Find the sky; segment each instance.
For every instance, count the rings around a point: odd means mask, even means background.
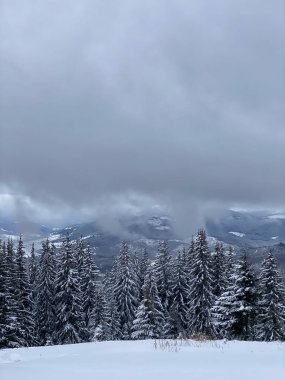
[[[5,215],[62,222],[98,218],[108,223],[125,213],[162,212],[170,214],[181,231],[200,224],[209,211],[234,207],[284,210],[285,169],[285,4],[284,0],[206,0],[156,0],[56,1],[0,0],[0,211]]]

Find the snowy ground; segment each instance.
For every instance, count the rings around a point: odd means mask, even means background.
[[[242,380],[258,380],[285,379],[285,343],[230,342],[225,343],[221,341],[215,342],[198,343],[192,341],[175,344],[169,340],[169,345],[157,343],[156,348],[153,340],[152,341],[104,342],[47,347],[27,348],[0,350],[0,379],[15,380],[108,380],[161,380]]]

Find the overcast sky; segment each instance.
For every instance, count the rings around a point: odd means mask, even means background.
[[[0,208],[18,213],[28,212],[29,216],[59,219],[91,218],[96,215],[113,217],[116,213],[165,210],[174,216],[179,226],[191,217],[197,225],[208,207],[244,207],[285,209],[285,2],[276,0],[191,0],[160,1],[148,0],[64,1],[0,0],[0,170]]]

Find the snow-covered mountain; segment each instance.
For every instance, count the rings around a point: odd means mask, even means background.
[[[143,248],[147,248],[153,258],[156,252],[159,240],[167,240],[170,248],[173,251],[191,243],[191,235],[185,239],[179,238],[169,216],[161,215],[137,215],[135,216],[126,216],[118,221],[119,229],[112,233],[108,231],[95,221],[86,223],[75,224],[60,228],[51,226],[46,226],[31,222],[19,222],[4,220],[0,220],[0,238],[5,239],[10,236],[16,240],[22,233],[27,251],[29,252],[32,242],[35,242],[36,249],[40,249],[42,240],[48,237],[58,248],[67,234],[74,243],[82,236],[86,243],[93,247],[96,255],[96,263],[102,268],[110,268],[114,257],[118,254],[122,240],[127,240],[134,251],[141,252]],[[270,246],[280,259],[285,261],[285,218],[283,213],[277,214],[271,214],[263,212],[240,212],[229,210],[217,217],[207,218],[205,225],[208,233],[210,246],[213,247],[217,240],[234,246],[236,250],[246,247],[256,259],[260,259],[264,251]]]
[[[281,242],[285,242],[285,217],[284,213],[253,212],[241,212],[230,210],[228,210],[218,217],[213,218],[208,218],[206,222],[206,227],[208,234],[224,242],[241,247],[254,247],[273,246]]]

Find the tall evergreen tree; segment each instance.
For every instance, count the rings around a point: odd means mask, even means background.
[[[125,242],[123,242],[121,247],[120,254],[118,260],[118,265],[116,277],[116,282],[114,288],[114,298],[116,302],[120,320],[120,326],[122,334],[123,339],[129,339],[131,335],[132,324],[135,317],[136,308],[138,304],[139,293],[137,283],[137,277],[132,264],[131,258],[129,252],[128,244]]]
[[[75,343],[82,342],[86,336],[86,331],[83,318],[81,293],[77,267],[78,263],[76,255],[74,253],[69,237],[67,236],[63,241],[56,279],[55,302],[55,309],[57,318],[55,326],[55,339],[58,344]]]
[[[215,337],[215,330],[212,322],[211,313],[211,308],[214,302],[213,287],[213,277],[211,256],[209,250],[205,231],[202,228],[197,235],[194,243],[193,260],[190,269],[190,283],[189,302],[188,325],[190,335],[203,334],[210,337]]]
[[[143,297],[136,311],[135,320],[134,318],[132,329],[132,339],[141,339],[158,338],[163,337],[165,321],[164,315],[164,311],[159,297],[157,288],[152,268],[149,266],[145,275],[144,283],[142,289],[143,293]]]
[[[51,246],[48,239],[42,242],[42,248],[39,265],[38,276],[36,283],[36,316],[35,314],[37,335],[40,344],[45,345],[52,344],[56,317],[54,300],[55,296],[56,261],[54,249]]]
[[[188,312],[189,298],[188,300],[189,292],[189,287],[187,275],[187,268],[185,265],[185,255],[178,252],[177,256],[174,263],[174,275],[172,278],[172,301],[170,309],[171,333],[174,338],[180,336],[187,337],[188,321]]]
[[[15,268],[17,280],[16,279],[15,287],[16,291],[15,292],[17,308],[17,316],[26,346],[30,346],[34,345],[36,341],[35,336],[35,327],[33,315],[33,306],[31,296],[31,292],[28,275],[27,266],[24,248],[22,238],[22,236],[20,236],[17,247],[15,258]]]
[[[0,348],[5,348],[9,347],[10,320],[9,319],[9,304],[8,289],[7,272],[7,268],[6,253],[5,244],[2,245],[2,243],[0,240]]]
[[[3,249],[4,259],[6,264],[5,287],[6,288],[5,295],[7,309],[6,307],[5,317],[7,322],[6,336],[5,340],[8,344],[8,348],[16,348],[28,345],[27,343],[23,329],[21,328],[21,324],[18,315],[18,307],[16,285],[17,277],[15,261],[15,256],[14,247],[12,239],[8,239],[7,244],[3,243]]]
[[[149,254],[146,248],[143,251],[143,253],[141,259],[140,257],[138,270],[137,277],[139,293],[139,301],[141,301],[143,297],[143,289],[144,279],[147,272],[148,268],[150,264]]]
[[[171,262],[171,258],[167,244],[164,240],[159,242],[158,251],[154,265],[154,273],[156,281],[159,296],[163,307],[166,314],[169,309],[171,304],[172,290],[172,277]]]
[[[280,274],[277,268],[276,260],[269,250],[262,264],[259,284],[260,298],[258,304],[258,319],[257,338],[263,340],[268,341],[281,340],[285,340],[285,293],[284,284]]]
[[[92,340],[94,335],[94,330],[99,319],[96,315],[97,311],[101,310],[101,306],[99,306],[100,300],[99,291],[100,293],[99,275],[99,271],[94,261],[92,253],[90,246],[85,247],[83,246],[82,253],[83,257],[82,262],[81,276],[80,280],[81,284],[82,299],[83,305],[83,314],[85,325],[87,329],[87,340]]]
[[[224,291],[225,290],[227,285],[226,258],[224,250],[223,244],[217,241],[215,247],[215,252],[213,258],[213,293],[216,298],[220,296]]]
[[[242,256],[238,261],[232,281],[228,286],[226,290],[217,300],[212,310],[214,318],[214,322],[218,330],[222,334],[226,337],[231,339],[252,340],[255,338],[256,319],[257,311],[256,305],[257,299],[257,293],[255,276],[251,265],[245,251]]]
[[[28,277],[30,289],[30,295],[33,309],[32,311],[34,321],[35,319],[36,308],[37,286],[37,279],[38,271],[35,253],[35,247],[33,242],[32,244],[31,251],[29,261],[28,273]]]

